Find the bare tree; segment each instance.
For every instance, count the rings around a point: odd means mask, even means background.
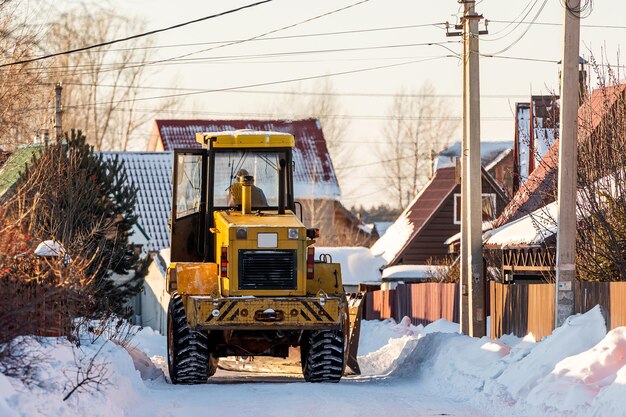
[[[396,202],[399,208],[405,207],[427,181],[432,173],[433,157],[450,144],[458,125],[451,120],[451,114],[449,105],[445,99],[436,96],[436,92],[431,83],[424,83],[416,94],[410,94],[405,89],[400,90],[394,98],[388,113],[389,120],[384,127],[383,133],[386,143],[378,149],[378,154],[382,162],[383,170],[381,181],[388,191],[389,196]]]
[[[64,125],[82,129],[87,135],[96,149],[128,149],[132,139],[142,127],[160,113],[173,107],[175,102],[171,99],[149,104],[151,111],[144,111],[139,108],[137,101],[141,87],[149,77],[152,69],[148,64],[153,38],[140,38],[118,45],[90,49],[81,53],[66,55],[57,58],[49,74],[51,82],[61,81],[65,84],[64,93]],[[83,5],[82,7],[63,13],[51,29],[49,38],[51,47],[57,50],[98,43],[115,37],[142,32],[145,28],[145,24],[135,18],[122,16],[113,10]]]
[[[36,126],[35,122],[41,119],[42,112],[37,109],[47,104],[39,98],[42,90],[43,64],[34,63],[8,66],[0,69],[0,148],[11,149],[19,143],[29,141]],[[3,62],[13,62],[31,58],[40,50],[38,40],[39,28],[29,25],[29,17],[19,1],[5,0],[0,0],[0,54]]]
[[[347,119],[340,117],[343,111],[331,77],[325,77],[317,80],[311,90],[298,86],[288,93],[276,104],[271,105],[269,113],[276,117],[317,118],[320,122],[325,140],[340,182],[350,172],[342,167],[350,160],[350,150],[344,141],[350,124]]]

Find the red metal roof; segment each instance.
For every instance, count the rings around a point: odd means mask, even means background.
[[[559,139],[557,138],[554,143],[546,153],[539,165],[530,175],[507,206],[496,223],[496,227],[517,219],[532,212],[554,200],[554,192],[557,180],[559,151]],[[588,101],[579,108],[578,115],[578,122],[579,128],[578,141],[586,140],[600,124],[607,112],[614,107],[618,99],[626,90],[626,83],[616,86],[597,89],[593,91]]]
[[[301,190],[299,194],[314,198],[339,197],[340,191],[336,176],[320,123],[317,119],[305,119],[303,120],[160,120],[155,120],[155,130],[148,145],[148,150],[160,150],[157,143],[160,141],[165,152],[177,148],[199,148],[200,144],[195,141],[195,134],[199,132],[212,132],[248,129],[289,133],[295,137],[294,161],[295,163],[294,182],[302,187],[314,184],[316,188],[313,192]]]

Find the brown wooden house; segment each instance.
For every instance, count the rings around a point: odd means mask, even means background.
[[[371,248],[373,254],[383,256],[389,266],[403,264],[412,264],[416,265],[425,264],[432,260],[444,258],[448,253],[448,248],[444,243],[449,237],[459,232],[461,223],[460,184],[457,184],[454,167],[445,167],[437,169],[434,176],[388,230]],[[483,221],[491,221],[497,218],[508,202],[505,191],[483,167],[482,172],[483,206]]]

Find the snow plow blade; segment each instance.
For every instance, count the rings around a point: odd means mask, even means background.
[[[348,307],[350,324],[349,333],[348,356],[347,355],[346,372],[347,374],[360,375],[361,373],[357,360],[359,339],[360,334],[361,322],[363,314],[365,292],[348,293]],[[350,372],[347,371],[349,367]]]

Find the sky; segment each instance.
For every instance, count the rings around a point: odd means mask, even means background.
[[[384,149],[385,141],[382,132],[393,97],[400,90],[417,91],[424,82],[432,82],[438,94],[446,97],[450,109],[460,127],[462,79],[460,61],[453,55],[462,49],[459,37],[447,37],[442,22],[458,23],[461,7],[455,0],[420,1],[414,0],[274,0],[269,3],[228,15],[155,35],[156,50],[153,58],[164,59],[194,53],[184,58],[202,58],[197,60],[156,65],[148,83],[152,87],[173,87],[212,90],[228,88],[238,91],[211,92],[177,98],[181,118],[220,118],[307,117],[286,106],[283,92],[314,90],[323,76],[331,78],[340,108],[337,116],[349,123],[345,141],[352,165],[362,165],[342,181],[342,201],[348,206],[361,204],[367,206],[390,201],[380,177],[379,149]],[[480,36],[480,52],[497,57],[482,57],[480,62],[481,102],[481,140],[512,140],[514,133],[513,111],[516,102],[527,101],[530,94],[548,94],[558,89],[558,65],[561,55],[563,10],[560,0],[526,0],[520,1],[478,0],[476,10],[488,20],[489,34]],[[148,0],[108,0],[109,5],[125,15],[143,19],[148,29],[156,29],[249,4],[254,1]],[[591,11],[582,21],[580,50],[583,57],[595,56],[613,64],[618,62],[620,40],[626,32],[623,19],[626,14],[626,2],[611,0],[593,3]],[[77,1],[53,2],[35,3],[43,15],[77,5]],[[225,41],[248,39],[268,32],[274,32],[259,39],[225,46]],[[163,94],[165,90],[146,90],[142,95],[148,98]],[[141,107],[156,106],[156,101],[147,99]],[[139,150],[144,146],[141,138],[135,145]],[[509,24],[520,20],[536,24]],[[147,126],[145,133],[146,142],[151,129]]]

